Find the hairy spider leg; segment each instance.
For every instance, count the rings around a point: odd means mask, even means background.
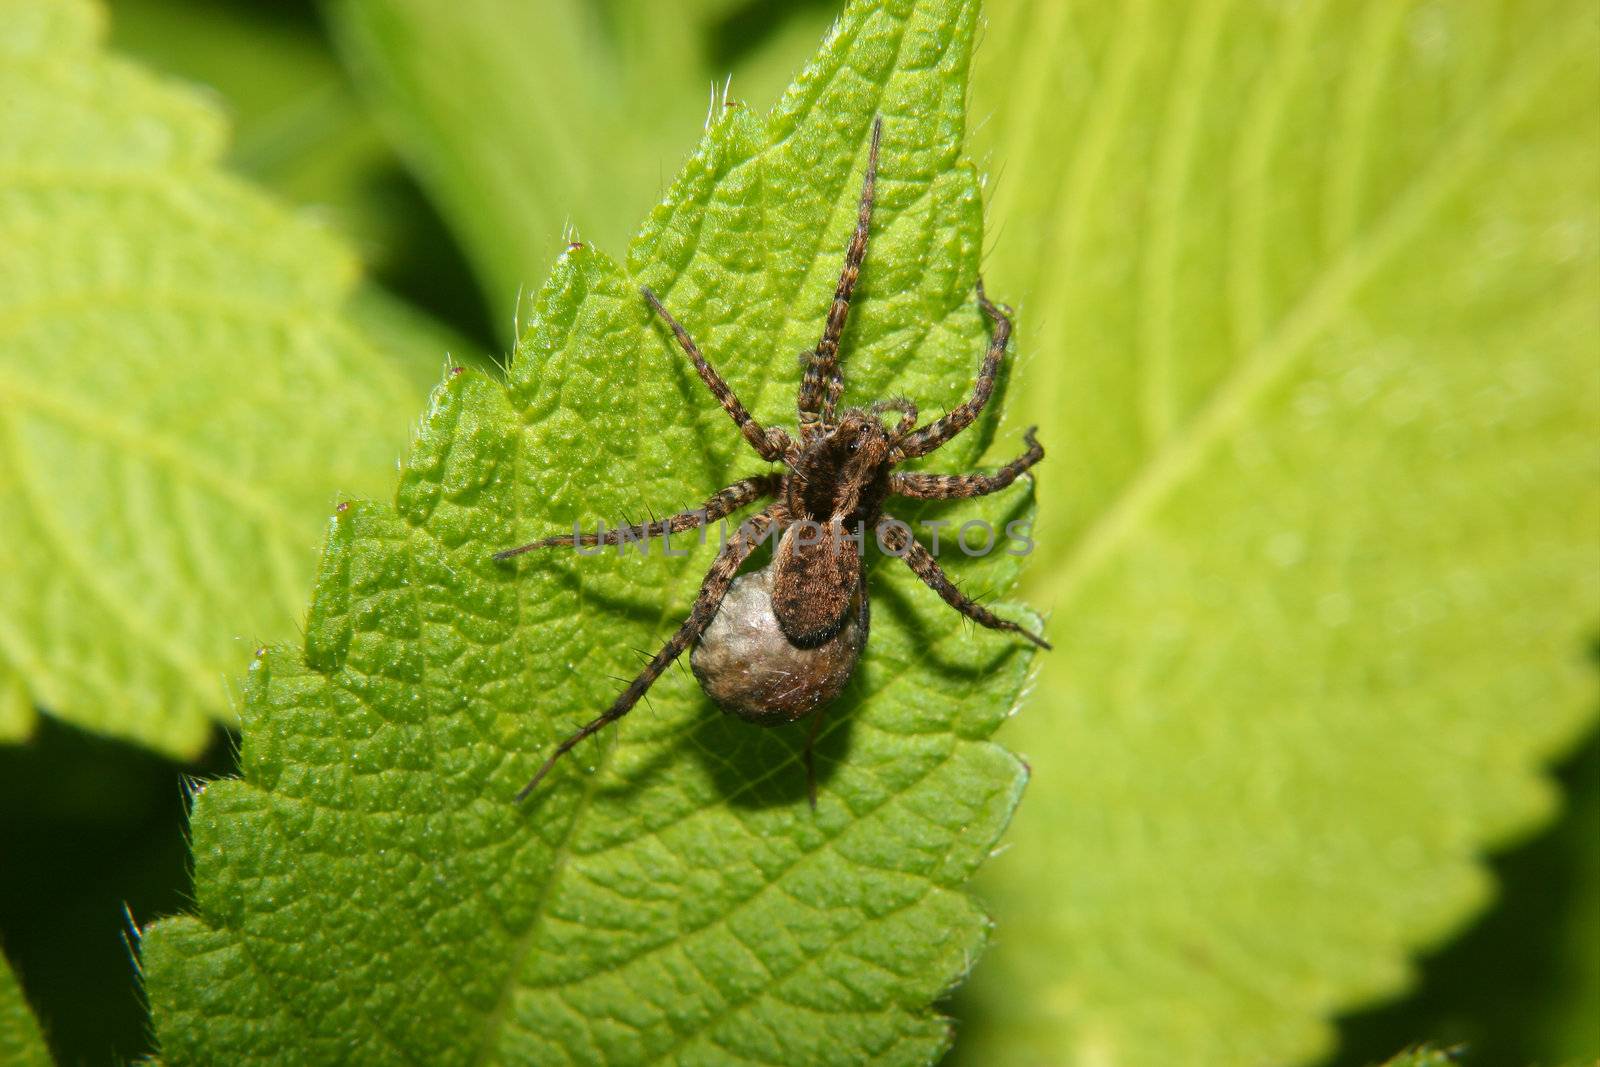
[[[869,409],[872,414],[879,415],[887,411],[894,411],[900,413],[901,417],[890,436],[891,444],[913,430],[919,415],[916,405],[904,397],[896,397],[875,402]]]
[[[515,798],[519,803],[527,798],[561,758],[584,740],[625,716],[673,661],[694,643],[713,619],[740,566],[759,544],[774,523],[781,523],[785,516],[781,504],[776,503],[747,520],[719,554],[703,581],[690,615],[608,709],[562,741]]]
[[[582,546],[618,545],[627,541],[638,542],[707,525],[724,517],[756,500],[776,495],[781,485],[782,476],[775,473],[745,478],[714,493],[699,509],[685,511],[648,523],[621,526],[595,533],[584,533],[576,537],[570,534],[553,536],[495,553],[493,559],[504,560],[542,548]]]
[[[1052,647],[1046,640],[1016,623],[1001,618],[959,591],[939,566],[931,553],[910,535],[908,525],[886,514],[880,521],[876,532],[881,544],[893,555],[898,555],[922,581],[937,593],[949,605],[981,625],[992,629],[1016,633],[1048,651]]]
[[[821,339],[808,360],[797,397],[798,422],[803,440],[810,440],[834,424],[837,406],[844,390],[844,379],[837,356],[853,293],[867,252],[882,129],[882,116],[877,116],[873,123],[867,165],[860,196],[856,226],[851,238]]]
[[[826,706],[814,712],[807,734],[802,755],[802,760],[806,776],[808,802],[812,811],[816,811],[818,798],[814,756],[814,747],[826,714]]]
[[[649,287],[641,287],[641,293],[659,316],[666,322],[709,390],[727,412],[748,442],[768,462],[783,462],[794,452],[794,445],[786,432],[777,428],[765,428],[756,422],[728,384],[706,360],[688,332],[671,314]]]
[[[891,494],[915,499],[962,499],[986,495],[997,492],[1009,486],[1022,474],[1044,457],[1044,451],[1035,438],[1037,427],[1029,427],[1023,435],[1028,448],[1022,456],[1008,463],[991,475],[987,474],[891,473],[889,477],[889,490]]]
[[[982,363],[971,397],[932,423],[907,435],[891,451],[891,461],[896,462],[925,455],[937,449],[968,427],[982,410],[990,398],[1012,332],[1012,322],[1005,310],[987,299],[980,279],[977,285],[977,294],[982,311],[990,318],[994,328],[990,343]]]

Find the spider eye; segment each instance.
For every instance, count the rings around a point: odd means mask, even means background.
[[[849,445],[848,448],[851,453],[858,452],[861,445],[861,440],[859,437],[852,440]]]

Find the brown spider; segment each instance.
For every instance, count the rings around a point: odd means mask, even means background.
[[[949,499],[981,496],[1003,489],[1044,456],[1031,428],[1023,434],[1028,451],[993,474],[895,473],[896,464],[933,452],[969,426],[989,400],[1011,331],[1011,320],[977,285],[978,302],[994,328],[971,398],[919,429],[915,405],[901,398],[838,411],[845,385],[837,351],[867,248],[883,120],[874,121],[856,224],[821,339],[809,357],[797,397],[799,439],[757,423],[720,375],[710,366],[687,331],[646,287],[641,295],[670,328],[704,382],[760,457],[787,470],[748,477],[718,491],[700,508],[652,522],[589,534],[554,536],[495,554],[499,561],[543,547],[619,545],[702,527],[758,500],[776,498],[738,528],[709,569],[689,617],[608,709],[561,742],[515,799],[524,800],[565,753],[628,713],[675,658],[706,636],[743,563],[767,536],[776,536],[772,564],[729,602],[754,615],[758,655],[802,664],[799,688],[776,693],[740,683],[717,685],[715,656],[694,661],[703,686],[726,708],[752,721],[773,725],[816,714],[804,754],[813,807],[816,799],[810,752],[822,706],[843,688],[866,636],[868,613],[861,531],[871,528],[883,549],[899,557],[954,609],[987,628],[1015,632],[1047,650],[1046,640],[994,614],[959,591],[905,524],[882,511],[887,498]],[[879,417],[888,410],[901,415],[891,431]],[[761,617],[771,637],[759,637]]]

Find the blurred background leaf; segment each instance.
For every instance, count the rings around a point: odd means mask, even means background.
[[[214,721],[232,721],[225,683],[259,640],[294,625],[312,569],[316,522],[335,490],[380,486],[402,443],[415,397],[443,363],[442,333],[407,332],[408,359],[389,358],[344,312],[357,264],[332,238],[214,167],[225,132],[220,117],[189,94],[96,52],[101,23],[92,7],[10,0],[0,7],[0,86],[8,103],[0,146],[0,301],[8,332],[0,359],[0,651],[10,675],[0,685],[14,695],[19,680],[34,702],[59,718],[177,756],[195,756],[210,742]]]
[[[0,1061],[12,1067],[47,1067],[51,1062],[38,1023],[24,997],[20,986],[5,959],[0,957]]]
[[[183,908],[191,898],[186,820],[190,774],[211,776],[230,772],[234,756],[225,738],[197,759],[181,765],[139,748],[92,734],[46,716],[28,746],[0,746],[0,943],[41,1019],[56,1062],[65,1065],[124,1064],[149,1049],[149,1016],[138,987],[130,941],[137,925]]]
[[[329,0],[326,9],[351,71],[424,186],[433,193],[476,265],[492,321],[509,336],[518,294],[534,286],[571,234],[611,251],[625,248],[635,220],[666,192],[666,181],[676,173],[728,78],[732,77],[730,96],[763,110],[773,102],[840,8],[833,0],[752,3],[735,0],[549,0],[525,5],[492,0]]]
[[[1600,1049],[1600,829],[1600,739],[1592,737],[1562,769],[1559,780],[1567,792],[1568,809],[1553,830],[1496,859],[1493,868],[1498,888],[1496,906],[1477,927],[1424,962],[1416,996],[1350,1017],[1343,1026],[1344,1043],[1336,1062],[1343,1067],[1358,1067],[1379,1060],[1386,1051],[1424,1034],[1443,1044],[1463,1047],[1467,1064],[1589,1064]]]
[[[225,157],[230,168],[307,209],[351,241],[376,287],[393,293],[439,321],[452,323],[465,342],[452,337],[451,351],[471,359],[479,351],[501,351],[503,343],[485,317],[471,270],[451,233],[390,146],[329,47],[315,5],[308,0],[116,0],[111,28],[113,46],[206,90],[230,120],[231,136]],[[394,350],[402,359],[418,347],[413,331]]]
[[[1384,1067],[1450,1067],[1461,1062],[1461,1050],[1440,1047],[1432,1043],[1414,1046],[1382,1062]]]
[[[0,659],[0,744],[23,741],[33,733],[37,719],[37,712],[25,682],[4,659]]]
[[[1003,735],[1035,768],[1006,853],[979,879],[1002,931],[959,1003],[967,1062],[1166,1063],[1304,1062],[1330,1051],[1329,1014],[1403,990],[1409,953],[1447,938],[1490,897],[1481,852],[1526,836],[1557,804],[1541,765],[1570,747],[1595,715],[1595,669],[1588,655],[1600,603],[1600,340],[1595,329],[1600,276],[1600,37],[1593,5],[1544,3],[1142,3],[1116,7],[995,2],[974,93],[993,113],[982,133],[996,168],[989,284],[1018,303],[1029,390],[1056,462],[1041,475],[1039,544],[1049,560],[1030,572],[1026,593],[1056,618],[1037,697]]]

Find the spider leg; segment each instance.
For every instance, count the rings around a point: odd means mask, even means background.
[[[525,800],[562,757],[583,741],[626,715],[670,664],[692,644],[712,621],[740,566],[761,542],[773,524],[780,519],[781,505],[775,504],[748,519],[718,556],[704,579],[690,615],[609,708],[561,742],[516,797],[517,803]]]
[[[981,625],[993,629],[1016,633],[1048,651],[1052,647],[1046,640],[1016,623],[1001,618],[959,591],[942,570],[932,555],[908,533],[909,528],[901,521],[885,514],[877,528],[877,536],[891,554],[899,555],[919,578],[952,607]]]
[[[1030,427],[1023,435],[1029,449],[1021,457],[1010,462],[991,475],[977,473],[961,475],[924,473],[890,473],[889,490],[891,494],[918,499],[957,499],[987,495],[1008,487],[1018,477],[1043,458],[1045,452],[1035,439],[1036,427]]]
[[[814,745],[827,711],[825,706],[813,713],[802,756],[807,782],[807,793],[810,807],[814,813],[817,806],[817,789],[814,759]]]
[[[811,809],[815,811],[817,804],[817,790],[814,757],[814,746],[827,710],[825,706],[813,713],[812,721],[808,731],[802,757],[807,779],[808,798]],[[859,602],[858,613],[858,626],[864,640],[870,629],[870,605],[868,595],[866,569],[863,561],[858,589]]]
[[[837,359],[840,341],[853,294],[867,250],[871,215],[875,196],[875,183],[883,120],[879,115],[873,122],[867,165],[859,201],[856,227],[852,235],[822,336],[807,364],[797,398],[798,421],[803,438],[809,440],[833,423],[836,409],[844,389],[844,378]]]
[[[770,462],[783,462],[795,446],[783,429],[763,427],[755,421],[727,383],[706,360],[685,328],[677,321],[648,287],[643,287],[641,291],[646,300],[660,317],[667,323],[709,390],[731,417],[749,443],[762,458]]]
[[[722,518],[758,499],[775,495],[781,484],[782,476],[775,473],[742,479],[720,490],[697,509],[678,513],[649,523],[629,525],[578,535],[556,535],[495,553],[493,559],[504,560],[539,549],[554,547],[620,545],[626,542],[639,542],[703,526]]]
[[[912,432],[918,418],[918,408],[908,399],[901,396],[875,402],[869,410],[872,414],[879,415],[886,411],[895,411],[900,413],[901,417],[890,437],[891,443]]]
[[[972,396],[939,419],[907,435],[895,448],[891,455],[895,462],[924,455],[936,450],[971,424],[989,400],[1012,330],[1012,323],[1007,311],[988,300],[980,280],[976,288],[980,307],[993,323],[994,331],[977,379]]]

